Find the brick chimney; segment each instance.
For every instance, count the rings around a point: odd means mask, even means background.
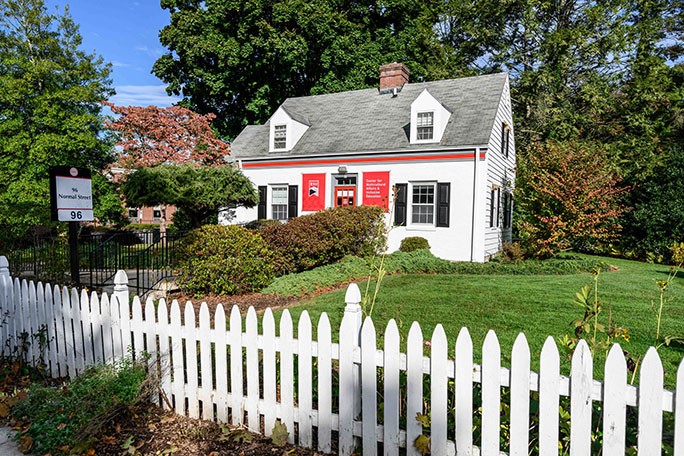
[[[385,93],[392,92],[394,88],[400,91],[404,84],[408,83],[409,79],[409,70],[403,63],[392,62],[394,63],[387,64],[380,67],[380,82],[379,89],[380,93]]]

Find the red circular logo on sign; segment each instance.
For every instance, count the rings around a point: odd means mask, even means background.
[[[78,175],[78,171],[77,168],[72,167],[70,170],[70,173],[72,177],[76,177]]]

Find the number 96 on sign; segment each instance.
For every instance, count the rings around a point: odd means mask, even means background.
[[[58,209],[58,221],[90,221],[94,220],[94,215],[92,209]]]

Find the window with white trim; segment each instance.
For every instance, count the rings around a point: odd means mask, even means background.
[[[285,125],[274,125],[274,140],[273,149],[286,149],[286,144],[287,126]]]
[[[277,220],[287,220],[288,212],[288,187],[285,185],[272,186],[272,219]]]
[[[434,225],[435,197],[435,183],[420,183],[412,185],[411,216],[411,224],[418,225]]]
[[[421,112],[417,114],[417,140],[433,140],[434,118],[434,112]]]

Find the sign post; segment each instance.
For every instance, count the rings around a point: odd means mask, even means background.
[[[78,249],[78,240],[79,222],[94,220],[91,175],[90,170],[82,168],[63,166],[52,166],[50,170],[50,186],[52,221],[69,221],[70,274],[72,283],[76,286],[80,286],[80,273]]]

